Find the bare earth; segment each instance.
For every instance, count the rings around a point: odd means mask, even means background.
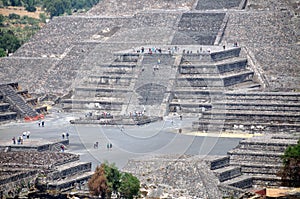
[[[40,7],[38,7],[36,12],[30,12],[26,11],[24,7],[15,7],[9,6],[5,8],[0,8],[0,14],[5,15],[3,16],[8,16],[8,15],[13,13],[17,14],[21,16],[26,16],[34,18],[37,18],[38,19],[40,14],[46,12],[42,11]]]

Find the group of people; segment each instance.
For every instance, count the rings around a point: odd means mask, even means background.
[[[63,132],[62,135],[62,139],[66,139],[64,138],[69,139],[69,133],[67,132],[68,133]]]
[[[146,111],[145,108],[143,111],[139,111],[129,112],[129,117],[137,117],[144,116],[144,115]]]
[[[27,139],[31,138],[30,137],[30,131],[24,131],[21,136],[18,136],[18,138],[14,137],[12,139],[13,144],[19,144],[17,145],[21,144],[22,145],[24,140]]]
[[[107,149],[108,151],[112,150],[112,143],[107,143],[106,147],[107,145]],[[98,141],[94,143],[94,149],[98,149],[99,147],[99,142]]]
[[[44,121],[40,121],[39,120],[38,125],[40,128],[41,126],[44,127],[45,123]]]
[[[162,49],[161,48],[151,47],[153,48],[148,48],[148,54],[158,53],[162,53]],[[140,50],[137,50],[137,53],[146,53],[144,46],[143,48],[142,46]],[[135,53],[135,50],[134,51]]]

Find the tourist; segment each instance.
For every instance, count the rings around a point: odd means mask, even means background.
[[[182,120],[182,115],[178,116],[180,117],[180,120]]]
[[[160,64],[161,62],[161,61],[158,57],[157,64]]]
[[[94,145],[94,149],[97,148],[98,150],[98,143],[97,141]]]
[[[38,122],[38,127],[40,127],[41,123],[41,121]]]
[[[20,139],[21,146],[23,143],[23,137],[22,136],[19,137]]]
[[[27,131],[27,139],[29,139],[30,135],[30,131]]]
[[[112,144],[111,142],[109,146],[110,150],[112,150]]]
[[[62,135],[62,139],[65,139],[65,133],[63,131]]]
[[[14,137],[12,138],[13,144],[16,144],[16,138]]]
[[[107,145],[107,150],[109,151],[110,146],[108,142]]]
[[[27,132],[26,131],[22,133],[23,137],[24,140],[27,136]]]
[[[141,53],[144,53],[144,47],[141,48]]]
[[[67,131],[66,136],[66,138],[69,139],[69,133]]]
[[[224,51],[226,47],[224,43],[223,48]]]
[[[63,153],[65,149],[64,145],[61,145],[61,150]]]
[[[43,128],[45,123],[44,121],[43,121],[41,122],[42,126]]]

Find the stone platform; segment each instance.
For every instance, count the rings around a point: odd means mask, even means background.
[[[21,189],[27,189],[27,190],[35,188],[42,192],[52,190],[60,191],[67,190],[74,187],[78,183],[86,182],[92,175],[90,162],[79,162],[79,155],[68,153],[60,152],[63,145],[65,150],[69,144],[69,139],[51,141],[40,139],[23,139],[23,144],[13,144],[10,142],[2,141],[0,144],[0,191],[2,191],[5,196],[13,197],[19,194]]]
[[[69,145],[69,140],[66,139],[62,140],[56,140],[50,141],[43,139],[25,139],[27,138],[23,139],[23,144],[18,144],[16,140],[16,144],[13,144],[12,140],[10,141],[0,141],[0,150],[3,151],[3,150],[8,151],[22,151],[27,150],[40,151],[38,152],[45,151],[58,151],[62,150],[60,148],[61,145]]]

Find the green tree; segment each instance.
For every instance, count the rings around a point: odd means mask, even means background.
[[[0,15],[0,26],[4,26],[5,16],[1,14]]]
[[[20,15],[14,13],[10,13],[12,14],[9,14],[8,18],[11,19],[20,19],[21,18]]]
[[[5,57],[6,55],[6,51],[2,48],[0,48],[0,57]]]
[[[9,4],[12,6],[22,6],[22,4],[21,0],[10,0],[11,3]]]
[[[300,185],[300,138],[297,144],[298,145],[290,146],[285,150],[285,151],[283,156],[281,157],[283,161],[283,166],[280,171],[279,174],[279,175],[282,179],[283,184],[284,186],[299,187]]]
[[[47,16],[43,13],[40,13],[39,16],[40,20],[44,23],[46,23]]]
[[[1,48],[8,51],[8,53],[11,53],[16,51],[21,45],[20,41],[19,40],[14,34],[13,32],[9,30],[10,31],[4,31],[0,30],[0,48]]]
[[[129,199],[133,199],[133,197],[138,195],[139,193],[140,185],[140,181],[136,177],[129,173],[123,173],[121,179],[121,184],[119,188],[119,192],[122,197]]]
[[[36,11],[36,7],[34,5],[28,4],[25,6],[25,9],[29,12],[35,12]]]
[[[9,6],[9,1],[7,0],[2,0],[3,6]]]
[[[110,164],[110,166],[107,162],[103,164],[105,165],[105,171],[106,177],[108,181],[108,191],[110,195],[112,192],[116,192],[116,194],[120,185],[120,179],[121,175],[118,169],[115,165],[116,164]]]
[[[71,1],[69,0],[46,0],[44,3],[43,8],[45,8],[47,13],[49,13],[51,18],[55,16],[58,16],[63,14],[69,10],[71,10]]]

